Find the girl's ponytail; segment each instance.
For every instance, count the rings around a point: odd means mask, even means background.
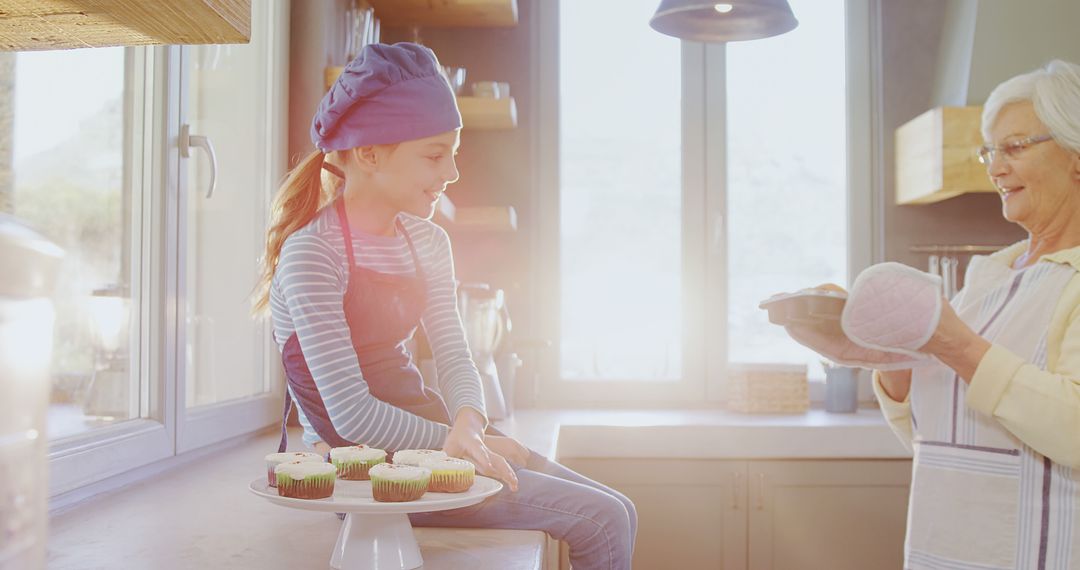
[[[270,286],[279,261],[281,250],[287,237],[310,222],[316,215],[320,209],[332,200],[332,192],[326,192],[322,183],[322,171],[326,155],[320,150],[316,149],[292,169],[274,199],[271,212],[270,225],[267,232],[265,253],[262,262],[261,275],[252,296],[253,301],[252,312],[257,315],[264,314],[269,306],[269,298]]]

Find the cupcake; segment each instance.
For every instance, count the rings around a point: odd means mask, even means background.
[[[447,454],[442,451],[422,449],[418,450],[400,450],[395,452],[392,457],[392,463],[400,465],[420,466],[421,462],[428,459],[439,459],[446,458]]]
[[[275,469],[279,496],[304,499],[320,499],[329,497],[333,494],[336,477],[336,470],[333,465],[324,462],[320,463],[296,461],[295,462],[279,464]]]
[[[421,466],[431,471],[430,481],[428,490],[432,492],[461,493],[468,490],[475,481],[475,466],[469,461],[456,458],[443,458],[441,459],[427,459],[422,462]]]
[[[330,460],[337,470],[338,477],[345,480],[369,480],[368,472],[370,467],[386,462],[386,451],[361,445],[356,446],[338,447],[330,450]]]
[[[371,467],[369,471],[372,487],[372,493],[375,501],[384,502],[398,502],[413,501],[420,498],[427,490],[431,472],[425,468],[413,466],[383,463]]]
[[[321,454],[309,452],[283,452],[281,453],[272,453],[265,456],[268,484],[271,487],[276,487],[277,481],[275,473],[275,468],[282,463],[294,462],[298,461],[303,462],[324,462],[325,460]]]

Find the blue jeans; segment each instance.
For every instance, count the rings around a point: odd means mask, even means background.
[[[621,493],[583,476],[534,452],[530,452],[530,458],[524,467],[515,466],[519,484],[519,492],[513,493],[506,488],[477,505],[453,510],[409,515],[414,526],[540,530],[568,543],[571,564],[575,570],[617,570],[630,569],[637,526],[637,514],[633,503]]]

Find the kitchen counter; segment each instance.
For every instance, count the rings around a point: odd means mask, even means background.
[[[329,568],[329,558],[342,523],[334,514],[296,510],[277,506],[248,492],[248,483],[265,474],[263,455],[276,449],[279,435],[274,429],[232,447],[186,463],[115,492],[101,495],[49,518],[48,565],[49,570],[138,569],[185,570],[195,568],[249,568],[295,570]],[[415,532],[426,570],[536,570],[557,567],[558,544],[541,531],[416,528]]]
[[[496,422],[496,426],[538,452],[552,459],[571,457],[617,458],[621,457],[783,459],[907,459],[912,455],[893,434],[878,408],[866,408],[852,414],[834,414],[815,409],[802,414],[741,414],[718,410],[518,410],[511,419]]]
[[[277,446],[277,431],[269,431],[225,450],[176,465],[135,484],[85,502],[50,518],[49,569],[123,568],[325,568],[341,522],[331,514],[284,509],[249,493],[246,484],[263,473],[263,455]],[[854,414],[828,414],[820,410],[788,415],[746,415],[714,410],[524,410],[495,425],[550,458],[613,458],[628,457],[782,459],[800,458],[905,459],[911,456],[890,431],[877,409],[866,409]],[[538,531],[434,529],[415,529],[426,569],[531,570],[555,563],[557,544]]]

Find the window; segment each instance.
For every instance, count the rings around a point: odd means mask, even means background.
[[[636,23],[646,22],[657,4],[654,0],[565,2],[560,7],[559,111],[560,215],[560,374],[565,379],[669,381],[681,377],[682,342],[681,255],[681,56],[679,42]],[[595,23],[609,18],[616,13],[620,25],[604,26],[604,41],[597,41]]]
[[[0,174],[11,174],[8,187],[0,176],[0,207],[31,224],[67,252],[53,304],[56,312],[49,418],[50,493],[57,507],[88,493],[83,487],[147,464],[257,430],[280,419],[283,387],[268,324],[250,318],[248,296],[255,283],[270,199],[285,170],[287,4],[254,3],[250,44],[230,46],[111,48],[0,54],[0,68],[11,80],[0,86],[0,148],[13,148],[10,170],[0,162]],[[183,134],[197,135],[218,146],[215,154],[198,147],[181,153]],[[217,180],[214,195],[208,195],[210,176]]]
[[[541,178],[541,242],[550,244],[539,271],[550,279],[540,332],[557,340],[540,395],[548,403],[676,402],[697,401],[716,394],[730,363],[806,364],[811,376],[822,376],[818,356],[790,340],[779,327],[769,324],[758,303],[772,294],[830,282],[842,284],[869,260],[870,177],[869,0],[790,1],[801,25],[792,32],[772,38],[728,44],[687,43],[657,33],[646,25],[659,3],[653,0],[601,1],[544,3],[540,8],[541,131],[538,138]]]
[[[14,60],[13,183],[9,211],[28,222],[66,251],[54,301],[56,316],[53,356],[53,379],[48,420],[49,440],[56,440],[147,415],[140,398],[147,390],[146,380],[133,373],[132,362],[139,362],[138,339],[131,334],[131,276],[138,273],[138,259],[133,267],[131,240],[137,229],[131,208],[132,182],[127,176],[132,149],[140,143],[128,128],[125,51],[119,48],[12,53],[7,56]],[[78,94],[60,84],[79,85]]]
[[[843,1],[790,0],[801,24],[789,33],[759,41],[734,43],[726,48],[727,136],[727,205],[728,357],[731,362],[807,364],[812,376],[823,376],[818,355],[790,340],[781,328],[771,324],[757,304],[771,293],[791,291],[828,282],[847,284],[847,187],[845,14]]]

